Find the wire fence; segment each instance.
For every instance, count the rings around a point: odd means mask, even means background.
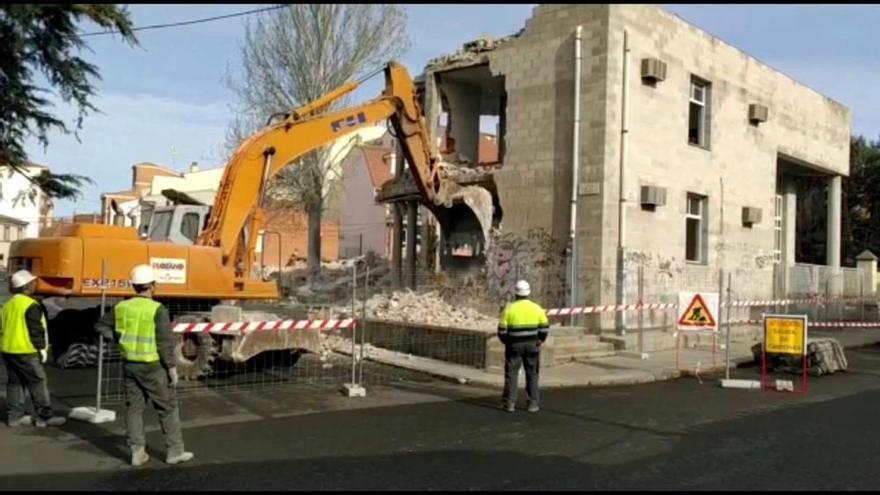
[[[628,269],[619,295],[613,268],[584,273],[580,280],[586,280],[573,308],[567,282],[553,262],[538,266],[513,259],[505,268],[471,265],[437,271],[426,266],[396,270],[384,259],[365,257],[323,269],[322,277],[307,284],[292,272],[278,274],[284,295],[280,301],[251,301],[231,305],[205,300],[163,300],[175,324],[176,360],[181,379],[178,389],[181,396],[230,390],[275,390],[287,386],[314,385],[337,391],[344,383],[371,386],[452,376],[463,368],[496,372],[503,368],[503,347],[496,339],[497,315],[512,298],[515,281],[524,277],[532,283],[532,298],[548,309],[559,342],[558,351],[547,350],[552,365],[609,354],[607,336],[623,337],[623,349],[644,353],[672,349],[677,370],[697,372],[721,365],[730,340],[751,341],[758,337],[761,314],[807,314],[811,321],[880,321],[875,297],[861,287],[862,271],[797,265],[782,275],[774,269],[724,272],[704,266],[662,267],[635,264]],[[99,397],[107,403],[123,400],[122,360],[116,345],[106,341],[102,352],[96,352],[75,338],[59,343],[52,343],[66,364],[78,360],[64,349],[80,343],[87,353],[100,355]],[[713,310],[717,331],[678,330],[680,291],[719,295],[720,307]],[[90,330],[101,308],[83,308],[81,320],[53,320],[70,336],[72,327]],[[119,300],[107,299],[103,308],[108,309]],[[84,365],[97,364],[84,358]]]

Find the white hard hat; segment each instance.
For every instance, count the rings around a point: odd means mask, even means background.
[[[153,270],[150,265],[143,264],[135,267],[131,273],[131,283],[134,285],[146,285],[155,282],[155,278]]]
[[[524,280],[518,280],[515,285],[515,295],[525,297],[530,295],[530,286],[528,282]]]
[[[26,285],[37,278],[27,270],[19,270],[13,274],[10,281],[13,288],[20,288]]]

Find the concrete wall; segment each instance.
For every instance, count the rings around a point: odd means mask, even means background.
[[[219,189],[219,185],[226,167],[220,167],[206,170],[201,170],[194,172],[186,172],[179,176],[165,176],[157,175],[152,177],[149,192],[150,195],[160,195],[162,190],[167,189],[174,189],[178,191],[185,192],[211,190],[215,191]]]
[[[455,55],[439,59],[453,61],[426,67],[426,112],[429,126],[436,128],[439,106],[435,72],[487,61],[492,75],[504,75],[507,95],[504,166],[494,175],[503,212],[501,241],[489,256],[490,272],[497,272],[500,290],[516,273],[531,280],[536,298],[548,307],[567,303],[565,259],[570,213],[574,78],[574,38],[577,25],[582,25],[582,83],[577,222],[577,304],[603,304],[615,301],[617,254],[623,46],[623,28],[629,33],[628,113],[629,117],[627,164],[625,181],[628,297],[635,297],[637,266],[645,267],[646,297],[674,293],[683,288],[710,290],[718,286],[718,267],[734,272],[738,294],[756,298],[773,295],[774,197],[777,191],[777,159],[784,154],[822,174],[849,175],[850,110],[654,5],[539,5],[519,35],[489,51],[462,58]],[[707,255],[704,265],[685,263],[685,210],[688,191],[707,196]],[[690,79],[693,74],[711,83],[709,149],[689,145],[687,137]],[[655,57],[667,63],[667,79],[652,87],[641,82],[641,59]],[[667,204],[649,212],[640,208],[639,195],[641,185],[666,187]],[[769,107],[769,120],[756,126],[748,121],[748,105],[756,103]],[[748,228],[741,223],[742,207],[761,208],[763,221]],[[724,184],[723,223],[721,197],[722,179]]]
[[[340,255],[345,258],[359,255],[359,251],[362,242],[363,254],[372,251],[381,256],[386,256],[388,230],[385,225],[385,205],[377,205],[374,196],[374,188],[363,151],[357,148],[351,152],[342,165],[344,191],[342,196],[341,215],[342,250]]]
[[[603,190],[605,215],[602,281],[608,289],[601,294],[604,301],[613,301],[614,273],[607,268],[614,267],[617,225],[617,200],[620,127],[623,30],[627,29],[629,40],[629,119],[625,199],[627,203],[627,265],[630,275],[640,263],[652,277],[647,283],[670,286],[717,287],[717,268],[733,271],[737,290],[755,298],[772,296],[774,199],[777,189],[777,160],[780,153],[797,158],[828,174],[849,175],[850,112],[846,107],[802,85],[656,6],[645,5],[617,5],[610,7],[605,178]],[[708,260],[703,266],[685,262],[685,213],[687,192],[708,196]],[[691,74],[711,82],[710,122],[710,150],[688,144],[687,138],[689,88]],[[644,57],[655,57],[667,63],[667,78],[653,87],[641,82],[640,65]],[[640,185],[655,185],[667,188],[667,204],[650,213],[639,206]],[[769,107],[769,120],[755,127],[748,120],[748,106],[754,102]],[[762,208],[763,220],[750,228],[742,226],[741,215],[744,206]],[[722,211],[722,178],[724,202]]]
[[[506,130],[506,149],[503,168],[495,176],[504,213],[502,230],[509,244],[523,246],[521,251],[545,250],[542,266],[528,265],[533,256],[525,257],[519,267],[521,274],[532,282],[537,299],[547,306],[560,305],[565,299],[564,252],[567,244],[571,185],[572,127],[573,120],[574,32],[578,23],[583,25],[583,60],[580,175],[582,182],[601,181],[604,173],[605,121],[606,89],[605,85],[608,5],[543,5],[535,8],[521,35],[489,54],[492,75],[504,74],[507,94]],[[595,195],[581,197],[578,212],[582,267],[596,266],[600,262],[602,221],[601,196]],[[580,272],[582,285],[588,276],[583,268]]]

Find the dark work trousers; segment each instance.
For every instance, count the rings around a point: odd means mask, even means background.
[[[503,401],[507,406],[515,404],[517,395],[518,376],[521,364],[525,366],[526,384],[526,389],[530,404],[538,405],[539,401],[539,359],[540,353],[537,340],[521,342],[513,342],[505,346],[505,383],[503,395]]]
[[[8,408],[7,421],[17,421],[25,415],[26,389],[31,398],[36,416],[42,419],[49,419],[54,415],[51,406],[46,374],[39,353],[27,354],[11,354],[3,353],[3,359],[7,372],[7,404]]]
[[[124,385],[126,405],[126,420],[128,444],[132,450],[145,447],[144,417],[147,401],[151,402],[153,407],[157,412],[161,428],[165,437],[167,453],[178,453],[183,452],[183,444],[177,398],[174,388],[170,386],[166,370],[158,363],[142,363],[126,362],[123,367]]]

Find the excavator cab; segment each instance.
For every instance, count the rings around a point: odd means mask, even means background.
[[[175,205],[155,208],[150,216],[148,223],[142,224],[140,231],[142,236],[150,241],[157,242],[167,241],[181,245],[194,245],[199,235],[206,226],[211,207],[206,205]]]
[[[139,234],[142,239],[157,242],[166,241],[181,245],[194,245],[202,231],[206,228],[212,208],[209,204],[189,194],[171,189],[164,189],[161,194],[172,204],[158,207],[154,201],[143,201],[141,205],[141,224],[139,228]]]

